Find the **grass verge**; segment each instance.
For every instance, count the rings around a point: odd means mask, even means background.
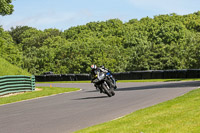
[[[91,83],[91,81],[51,81],[47,82],[36,82],[37,84],[46,83]]]
[[[0,63],[1,61],[0,68],[0,76],[9,75],[24,75],[31,76],[31,74],[24,70],[14,65],[13,65],[4,59],[0,57]]]
[[[128,115],[122,118],[105,123],[87,128],[82,130],[77,131],[76,133],[117,133],[115,132],[122,133],[199,133],[200,129],[200,89],[196,89],[184,95],[160,104],[154,106],[139,110]]]
[[[178,81],[200,81],[200,79],[198,78],[194,79],[149,79],[135,80],[118,80],[117,82],[121,83],[126,82],[163,82]],[[38,83],[91,83],[91,81],[51,81],[49,82],[35,82]]]
[[[192,79],[149,79],[135,80],[120,80],[117,82],[165,82],[178,81],[200,81],[200,79],[199,78],[196,78]]]
[[[70,92],[79,90],[81,89],[75,88],[69,88],[53,87],[38,87],[36,88],[41,88],[41,90],[39,91],[28,92],[21,94],[16,95],[7,97],[0,97],[0,105],[5,104],[11,103],[19,101],[31,99],[41,97],[48,96],[61,93]]]

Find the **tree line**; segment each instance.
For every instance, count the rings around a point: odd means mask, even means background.
[[[8,31],[6,31],[0,26],[0,49],[1,57],[33,74],[38,75],[48,71],[52,71],[57,74],[70,73],[89,73],[91,64],[103,65],[114,72],[120,72],[140,70],[157,70],[180,69],[200,69],[200,11],[194,13],[186,15],[168,14],[155,16],[152,18],[146,17],[139,20],[135,18],[124,23],[118,19],[112,19],[105,21],[92,22],[82,25],[72,27],[63,31],[56,29],[51,29],[39,30],[35,28],[26,26],[19,26],[13,27]]]

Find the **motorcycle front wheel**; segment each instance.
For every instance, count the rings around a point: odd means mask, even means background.
[[[114,96],[112,92],[111,92],[109,88],[107,88],[107,87],[103,82],[102,86],[106,94],[110,97]]]

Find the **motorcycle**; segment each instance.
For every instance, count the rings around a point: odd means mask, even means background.
[[[97,90],[100,90],[100,92],[106,94],[110,97],[114,96],[115,94],[114,89],[116,89],[116,82],[114,78],[111,74],[110,72],[104,72],[99,69],[98,69],[96,73],[95,78],[92,82],[92,84],[93,82]]]

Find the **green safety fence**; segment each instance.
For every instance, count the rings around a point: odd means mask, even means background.
[[[8,76],[0,76],[0,95],[4,95],[6,94],[19,92],[34,91],[35,89],[35,76],[31,76],[17,75],[10,75]]]

